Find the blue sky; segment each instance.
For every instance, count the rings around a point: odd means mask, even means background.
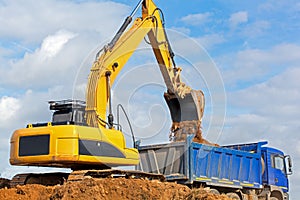
[[[267,140],[270,146],[277,147],[292,155],[294,162],[294,173],[291,177],[292,196],[299,196],[300,138],[299,134],[300,86],[299,82],[300,70],[300,4],[297,0],[239,1],[196,0],[190,1],[154,1],[163,10],[172,45],[177,55],[176,60],[183,68],[183,79],[194,88],[204,90],[207,102],[203,126],[203,129],[209,139],[221,144],[243,143]],[[90,65],[98,49],[110,40],[126,17],[136,5],[137,1],[56,1],[52,0],[38,1],[29,0],[25,3],[21,1],[0,0],[0,133],[0,148],[1,162],[0,171],[5,177],[25,169],[12,167],[8,164],[9,146],[9,138],[14,129],[24,127],[26,123],[50,120],[51,113],[48,111],[47,100],[77,97],[84,99],[84,90]],[[125,104],[137,133],[146,132],[158,134],[148,136],[138,135],[149,143],[153,137],[157,143],[166,140],[170,123],[167,109],[160,93],[165,89],[158,70],[152,67],[156,62],[143,43],[135,58],[131,59],[114,87],[115,102],[119,101]],[[132,88],[137,93],[128,93]],[[147,97],[147,101],[139,96]],[[132,106],[128,102],[135,102]],[[195,69],[199,74],[193,73]]]

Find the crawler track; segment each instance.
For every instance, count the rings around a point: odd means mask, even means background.
[[[122,177],[130,179],[132,178],[137,179],[143,179],[154,180],[165,181],[165,177],[161,174],[155,174],[134,170],[130,170],[108,169],[102,170],[76,170],[70,173],[36,173],[38,174],[31,173],[17,174],[10,180],[5,179],[0,186],[0,188],[9,187],[14,187],[18,185],[35,184],[45,185],[46,186],[61,185],[67,181],[80,181],[86,178],[117,178]]]
[[[9,184],[10,184],[10,187],[14,187],[18,185],[35,184],[39,184],[49,186],[57,185],[58,184],[62,184],[68,179],[69,173],[25,173],[23,174],[18,174],[13,177]]]
[[[104,170],[81,170],[75,171],[70,174],[68,178],[68,181],[79,181],[89,177],[94,178],[119,178],[117,177],[133,178],[143,179],[156,180],[165,181],[165,177],[161,174],[157,174],[149,173],[144,172],[135,170],[126,170],[110,169],[106,169]]]
[[[9,188],[10,186],[10,180],[9,179],[1,178],[0,179],[0,188],[6,188],[4,187]]]

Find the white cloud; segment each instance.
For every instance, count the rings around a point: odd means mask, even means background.
[[[241,11],[231,14],[230,19],[229,17],[229,21],[230,27],[234,28],[240,24],[248,22],[248,13],[245,11]]]
[[[10,60],[2,69],[0,65],[0,83],[9,87],[36,88],[50,87],[54,84],[60,82],[60,83],[70,81],[71,77],[74,77],[74,71],[68,70],[73,66],[79,65],[80,61],[78,58],[82,58],[84,55],[79,56],[80,50],[74,51],[75,45],[79,44],[77,39],[70,44],[70,39],[76,35],[73,33],[61,30],[57,32],[52,35],[47,36],[42,42],[41,47],[37,48],[34,52],[26,52],[23,58],[13,61]],[[15,77],[19,74],[22,74],[22,76]],[[65,74],[69,74],[70,76],[65,76]],[[86,48],[85,46],[80,48]]]
[[[51,1],[53,0],[38,1],[30,0],[25,3],[18,1],[13,1],[5,0],[3,4],[0,5],[1,11],[0,16],[0,24],[6,29],[1,29],[0,37],[5,38],[16,38],[18,42],[20,40],[25,44],[29,42],[37,44],[50,33],[56,32],[58,30],[63,28],[72,32],[91,31],[97,31],[100,35],[105,37],[110,36],[111,32],[114,32],[122,21],[124,17],[129,11],[129,7],[122,4],[109,1],[105,2],[100,2],[90,1],[78,3],[70,1]]]
[[[246,36],[253,38],[264,34],[269,29],[271,25],[270,22],[269,22],[265,20],[260,20],[246,26],[244,30],[243,29],[243,34]]]
[[[300,60],[300,46],[293,44],[287,44],[285,43],[274,46],[269,49],[249,49],[237,52],[235,55],[226,55],[221,58],[218,62],[224,64],[229,64],[230,66],[228,69],[223,71],[223,76],[225,80],[226,84],[234,84],[240,81],[244,82],[262,79],[266,76],[272,75],[278,71],[281,71],[289,67],[299,66]]]
[[[300,108],[300,86],[298,80],[299,75],[300,77],[300,68],[288,68],[288,69],[276,76],[270,79],[266,82],[261,83],[243,90],[236,92],[232,99],[232,103],[239,106],[250,107],[255,108],[257,113],[261,115],[269,115],[281,120],[285,119],[296,119],[300,116],[298,112]],[[253,102],[260,102],[254,105]]]
[[[20,103],[19,100],[13,97],[12,97],[5,96],[0,99],[0,121],[3,123],[5,123],[5,121],[9,120],[16,115],[17,111],[19,111],[20,107]]]
[[[190,14],[181,18],[181,21],[187,24],[188,25],[196,26],[201,25],[209,21],[210,21],[210,17],[212,16],[212,13],[208,12],[204,13],[200,13],[194,14]]]
[[[170,30],[174,31],[178,31],[178,32],[183,34],[188,35],[192,32],[191,31],[189,28],[183,27],[171,27]]]
[[[170,42],[171,40],[171,45],[174,52],[179,56],[177,57],[182,57],[188,59],[190,63],[192,61],[193,63],[201,61],[203,55],[208,56],[207,52],[204,52],[208,49],[209,50],[213,49],[216,45],[221,44],[226,41],[222,34],[208,34],[197,37],[194,37],[187,35],[183,32],[178,32],[175,28],[175,32],[173,29],[167,29],[169,38]]]
[[[52,35],[48,36],[43,40],[40,51],[41,56],[45,58],[50,58],[58,54],[60,51],[68,41],[76,36],[77,35],[69,31],[61,30]]]
[[[197,42],[200,42],[198,43],[202,45],[207,49],[209,49],[218,44],[220,44],[224,42],[225,40],[223,36],[218,34],[208,34],[210,35],[205,35],[196,39]]]
[[[103,45],[103,41],[108,42],[122,22],[124,17],[129,11],[128,6],[113,2],[98,2],[90,1],[78,3],[67,1],[56,2],[49,0],[41,2],[29,1],[25,4],[19,3],[16,1],[5,1],[5,3],[0,5],[1,10],[0,19],[2,26],[7,28],[0,30],[0,37],[4,39],[9,38],[8,45],[0,47],[1,56],[0,59],[0,81],[1,87],[5,87],[11,90],[16,89],[37,89],[48,88],[57,85],[63,85],[72,84],[77,70],[80,66],[81,62],[99,45]],[[11,45],[14,49],[13,53],[11,49]],[[22,74],[17,78],[15,76]]]

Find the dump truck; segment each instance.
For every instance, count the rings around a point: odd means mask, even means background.
[[[288,175],[292,174],[292,165],[290,156],[277,149],[265,146],[267,141],[247,144],[238,144],[226,146],[214,146],[193,142],[193,138],[191,134],[185,141],[181,142],[143,146],[139,146],[140,162],[136,169],[145,172],[161,174],[165,176],[167,181],[172,181],[188,185],[192,187],[208,187],[214,193],[224,193],[231,198],[239,200],[253,200],[257,199],[274,200],[284,200],[289,199],[288,190],[289,192]]]

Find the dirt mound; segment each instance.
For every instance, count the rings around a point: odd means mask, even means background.
[[[54,187],[48,187],[40,185],[27,185],[25,186],[18,186],[15,188],[5,189],[7,188],[1,189],[0,190],[0,199],[18,200],[43,200],[50,199],[50,197],[52,194],[54,190]]]
[[[152,181],[137,179],[130,179],[119,178],[115,179],[86,179],[81,182],[70,182],[62,186],[57,187],[54,192],[52,196],[53,200],[66,199],[89,199],[91,196],[95,199],[183,199],[189,192],[189,188],[185,186],[180,185],[173,183],[164,183],[157,181]]]
[[[232,200],[229,198],[224,194],[220,195],[208,193],[209,192],[204,189],[200,188],[201,189],[195,189],[191,190],[189,194],[186,196],[185,197],[186,200]]]
[[[177,199],[200,200],[230,200],[225,196],[215,195],[209,193],[203,189],[192,190],[186,186],[173,183],[135,179],[114,178],[98,179],[89,178],[79,182],[68,182],[63,185],[52,186],[32,185],[18,186],[15,188],[7,189],[5,188],[0,190],[0,199],[21,200],[49,200],[87,200],[94,199],[92,200],[105,199],[109,200],[112,199],[126,199],[130,200],[137,199],[149,200],[156,199]]]

